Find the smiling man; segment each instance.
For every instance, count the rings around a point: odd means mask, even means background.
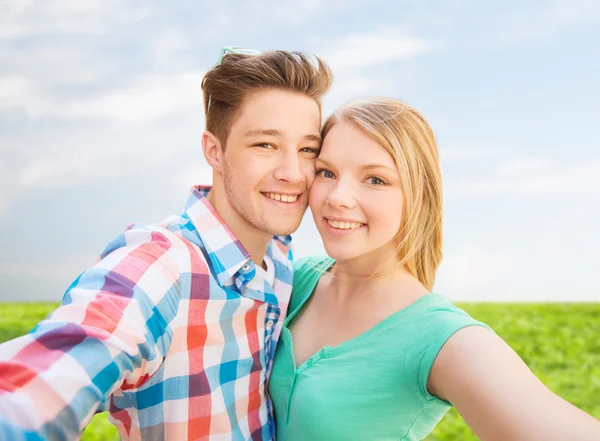
[[[307,205],[307,193],[314,177],[314,163],[320,144],[321,98],[331,84],[330,70],[317,58],[294,52],[273,51],[256,54],[227,48],[219,62],[203,79],[207,129],[202,138],[204,156],[213,169],[213,187],[194,187],[183,213],[156,224],[134,224],[107,246],[99,263],[82,273],[68,289],[59,308],[29,334],[0,345],[0,440],[77,439],[95,412],[107,409],[123,440],[274,440],[273,410],[265,389],[291,292],[290,234],[297,229]]]

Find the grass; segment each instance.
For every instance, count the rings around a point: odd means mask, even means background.
[[[532,370],[549,388],[562,397],[595,417],[600,418],[600,340],[600,303],[589,304],[506,304],[483,303],[479,304],[458,304],[475,318],[488,324],[519,354]],[[20,303],[0,304],[0,342],[25,334],[57,305],[46,303]],[[453,408],[426,440],[431,441],[473,441],[478,440]],[[108,422],[106,414],[99,414],[94,417],[82,437],[82,441],[111,441],[119,439],[116,429]]]

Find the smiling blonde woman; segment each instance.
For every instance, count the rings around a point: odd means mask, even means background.
[[[478,437],[485,441],[600,440],[600,422],[553,394],[535,377],[515,352],[486,325],[474,319],[440,295],[431,292],[442,255],[442,183],[436,143],[431,128],[418,112],[393,98],[349,103],[328,119],[322,131],[324,142],[316,164],[316,177],[309,194],[309,206],[329,257],[310,257],[296,262],[292,299],[277,350],[269,388],[275,409],[278,441],[422,440],[428,435],[451,406],[455,407]]]

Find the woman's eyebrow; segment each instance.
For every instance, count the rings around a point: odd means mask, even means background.
[[[362,170],[367,170],[380,168],[384,168],[391,171],[396,172],[396,169],[380,163],[368,163],[360,166],[358,167]],[[329,161],[321,157],[317,157],[317,161],[321,162],[328,166],[332,167],[334,165]]]
[[[371,164],[366,164],[361,166],[360,168],[365,170],[381,168],[384,168],[388,170],[396,171],[395,168],[390,167],[384,164],[377,163],[373,163]]]
[[[316,160],[325,164],[326,165],[331,167],[333,165],[330,162],[325,159],[323,159],[323,158],[319,156]]]

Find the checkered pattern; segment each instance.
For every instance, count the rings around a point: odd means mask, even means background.
[[[265,387],[290,297],[292,280],[290,237],[275,237],[269,244],[267,254],[275,266],[275,281],[272,286],[256,270],[247,252],[223,222],[205,197],[210,188],[198,187],[193,190],[183,215],[170,217],[160,224],[133,224],[108,246],[97,264],[79,276],[68,289],[59,308],[27,335],[0,345],[0,440],[76,439],[95,412],[107,409],[123,440],[274,440],[273,409]]]

